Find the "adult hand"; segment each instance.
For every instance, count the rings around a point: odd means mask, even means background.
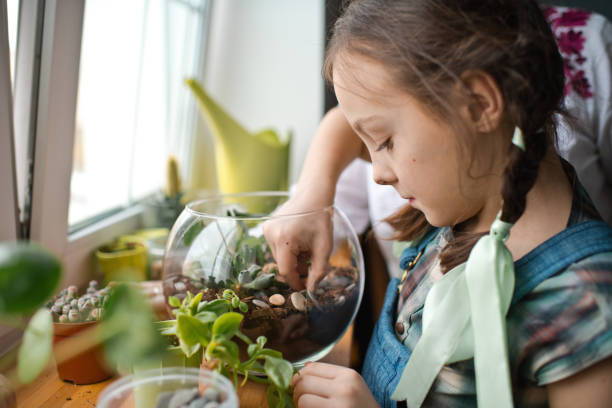
[[[274,215],[276,217],[263,223],[263,232],[276,261],[280,277],[286,281],[294,290],[304,290],[304,279],[309,290],[313,289],[315,284],[325,275],[329,256],[332,248],[332,221],[333,209],[327,205],[315,204],[310,200],[296,196],[287,201]]]

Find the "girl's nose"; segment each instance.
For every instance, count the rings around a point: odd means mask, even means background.
[[[376,183],[382,185],[394,185],[397,179],[391,169],[385,166],[378,165],[373,162],[373,167],[372,165],[373,173],[373,178]]]

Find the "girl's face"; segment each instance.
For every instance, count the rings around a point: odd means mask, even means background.
[[[350,65],[336,64],[333,71],[334,85],[340,108],[350,124],[368,149],[373,165],[373,177],[377,183],[391,185],[415,208],[423,212],[429,223],[435,226],[455,225],[480,214],[484,209],[499,206],[501,179],[486,157],[479,158],[493,146],[486,146],[488,140],[479,141],[479,151],[465,158],[460,147],[462,142],[449,125],[427,111],[424,106],[403,90],[393,84],[383,67],[365,58],[352,56]],[[458,107],[459,113],[464,108]]]

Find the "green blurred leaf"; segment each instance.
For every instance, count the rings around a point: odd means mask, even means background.
[[[189,345],[179,338],[179,345],[181,349],[187,358],[191,357],[192,356],[198,352],[201,348],[201,344],[200,343],[196,343],[192,345]]]
[[[204,224],[201,222],[196,222],[188,228],[183,237],[183,242],[185,246],[186,247],[192,246],[191,245],[194,240],[200,233],[204,228]]]
[[[0,315],[28,314],[32,313],[42,306],[53,294],[59,282],[61,275],[61,265],[57,258],[37,244],[21,242],[5,242],[0,244]]]
[[[270,356],[266,356],[265,359],[266,360],[264,366],[265,372],[270,380],[278,387],[283,390],[288,389],[290,384],[293,373],[293,369],[291,365],[288,361],[278,358]]]
[[[225,313],[230,311],[230,305],[228,300],[224,299],[215,299],[205,304],[201,302],[198,308],[198,313],[203,311],[212,312],[217,315],[221,315]]]
[[[159,359],[165,352],[167,343],[156,328],[152,311],[150,305],[138,289],[126,284],[121,284],[114,287],[111,293],[104,312],[104,316],[100,327],[105,347],[106,357],[113,366],[119,363],[128,366],[132,366],[145,363],[150,360]]]
[[[213,312],[207,311],[202,311],[195,315],[197,319],[204,323],[210,323],[214,322],[217,318],[217,314]]]
[[[181,306],[181,302],[178,298],[174,296],[170,296],[168,299],[170,306],[177,308]]]
[[[222,315],[214,322],[212,330],[213,337],[219,337],[227,339],[231,339],[238,330],[243,319],[243,315],[233,312],[229,312]]]
[[[275,279],[275,274],[264,274],[260,275],[253,281],[243,285],[244,288],[256,290],[261,290],[267,288],[272,285]]]
[[[177,319],[177,334],[180,340],[181,340],[188,346],[192,346],[197,343],[208,344],[210,337],[209,327],[197,318],[189,315],[179,315]]]
[[[160,321],[154,322],[155,327],[164,335],[176,335],[177,331],[176,324],[177,326],[177,324],[176,320],[167,320],[165,321]]]
[[[201,291],[200,293],[199,293],[191,299],[189,306],[191,313],[192,314],[196,314],[197,312],[198,307],[202,298],[203,294]]]
[[[23,383],[28,383],[34,380],[42,371],[48,363],[52,349],[53,327],[51,314],[49,310],[41,307],[31,319],[27,328],[24,333],[23,340],[20,346],[18,356],[18,374],[19,380]]]

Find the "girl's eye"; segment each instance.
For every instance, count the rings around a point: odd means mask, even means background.
[[[380,151],[384,149],[388,149],[386,150],[389,151],[392,149],[393,145],[391,138],[388,138],[388,139],[376,148],[376,152]]]

